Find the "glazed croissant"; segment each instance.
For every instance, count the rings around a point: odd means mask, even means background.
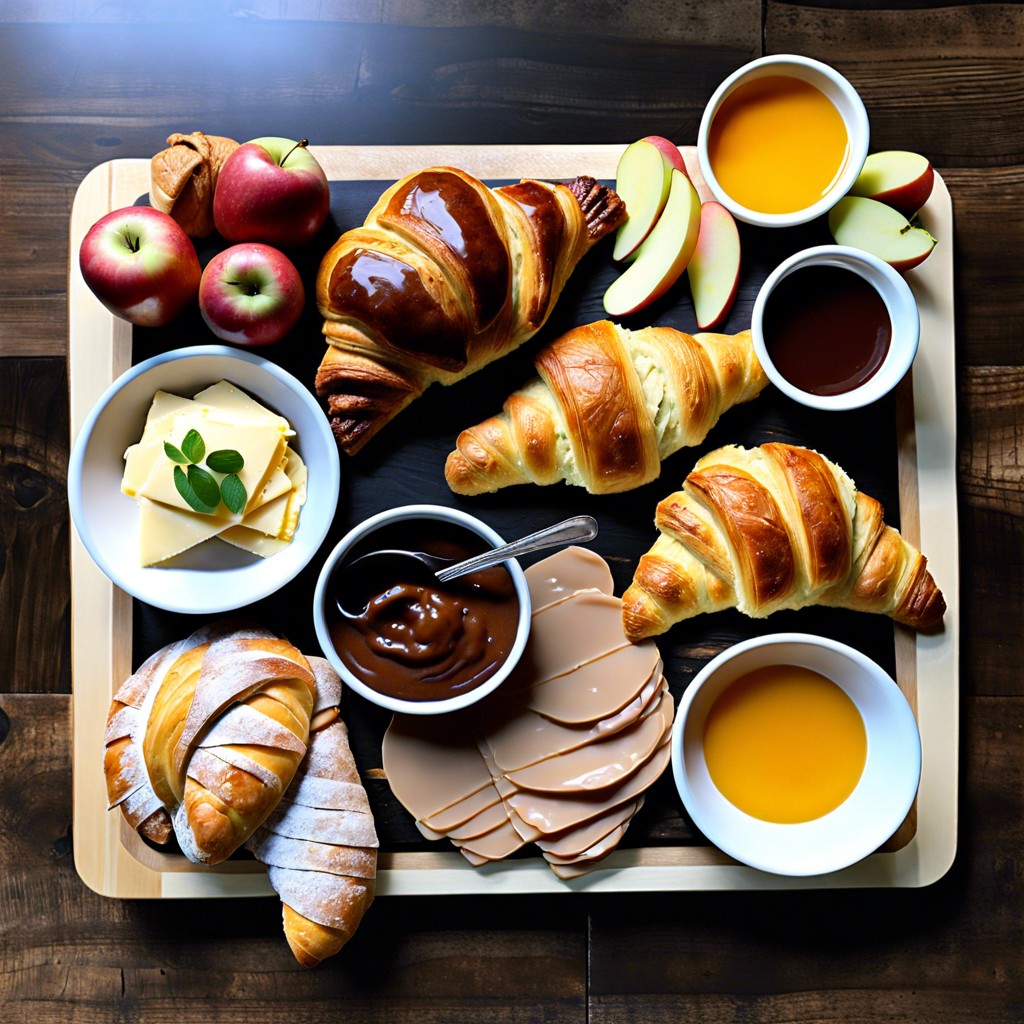
[[[436,166],[404,178],[391,186],[371,209],[363,226],[346,232],[326,253],[317,276],[316,293],[328,347],[315,378],[316,393],[325,399],[332,428],[341,448],[351,455],[434,382],[451,385],[531,338],[544,324],[574,267],[595,242],[616,228],[625,217],[625,206],[612,190],[585,176],[563,185],[530,180],[492,190],[464,171]]]
[[[317,692],[307,754],[278,807],[245,844],[268,868],[268,879],[282,899],[284,932],[297,961],[310,967],[337,953],[351,937],[374,897],[378,843],[370,806],[349,747],[347,729],[340,715],[341,679],[324,659],[309,657]]]
[[[213,232],[214,225],[212,209],[215,186],[221,169],[229,156],[240,144],[234,140],[197,131],[188,135],[181,133],[172,134],[167,140],[167,148],[154,155],[151,161],[150,201],[154,207],[172,216],[191,238],[205,238]]]
[[[623,625],[632,641],[665,632],[672,624],[697,614],[734,607],[752,617],[763,617],[777,610],[820,604],[885,614],[915,630],[939,626],[946,604],[926,566],[926,558],[883,521],[882,505],[861,492],[839,467],[812,450],[771,442],[755,449],[725,446],[702,457],[679,490],[658,504],[655,520],[661,534],[649,552],[641,558],[632,583],[623,596]]]
[[[563,479],[597,494],[622,492],[657,479],[662,460],[683,446],[699,445],[726,409],[756,397],[768,381],[754,353],[749,330],[733,336],[714,334],[690,335],[670,328],[654,327],[631,331],[605,320],[572,329],[540,351],[534,362],[539,375],[509,397],[501,413],[460,433],[445,466],[446,481],[455,493],[473,495],[520,483],[550,484]]]

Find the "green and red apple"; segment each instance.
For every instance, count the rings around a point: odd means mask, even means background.
[[[829,228],[837,244],[852,246],[873,254],[901,272],[914,268],[926,259],[936,244],[936,239],[925,229],[911,224],[904,215],[890,206],[873,199],[848,195],[839,201],[829,214]]]
[[[86,234],[80,246],[79,263],[84,281],[106,308],[115,315],[140,326],[163,326],[177,317],[196,298],[200,280],[200,265],[193,243],[172,217],[151,207],[133,206],[112,211],[95,223]]]
[[[628,145],[619,160],[616,173],[616,192],[625,204],[627,219],[617,231],[613,249],[613,257],[617,262],[633,258],[641,244],[650,233],[666,205],[670,189],[672,165],[659,147],[647,139],[642,139]]]
[[[247,142],[231,153],[220,172],[214,192],[213,215],[216,229],[226,240],[234,242],[256,241],[287,248],[298,246],[310,241],[322,227],[329,212],[330,198],[329,184],[323,169],[307,148],[306,139],[298,142],[278,137],[264,137]]]
[[[934,170],[928,158],[914,152],[890,150],[869,154],[860,173],[849,193],[853,196],[874,199],[894,208],[908,218],[912,218],[925,204],[931,194],[934,182]]]
[[[664,294],[681,277],[697,246],[701,220],[701,202],[686,173],[674,167],[670,172],[670,189],[664,208],[649,234],[637,249],[635,259],[604,293],[604,308],[609,315],[618,317],[637,312]]]
[[[702,330],[710,330],[724,321],[734,301],[737,292],[741,263],[741,247],[738,227],[731,212],[714,200],[702,203],[697,244],[686,268],[698,327]]]
[[[228,248],[214,257],[204,269],[199,286],[199,305],[203,318],[212,332],[225,341],[248,346],[262,346],[278,342],[295,326],[303,310],[305,299],[304,288],[298,271],[285,254],[267,244],[243,243]]]

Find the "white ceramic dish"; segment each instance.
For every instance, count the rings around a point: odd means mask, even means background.
[[[476,688],[445,700],[429,701],[408,701],[378,692],[351,671],[338,655],[331,640],[326,604],[333,599],[330,583],[335,568],[343,564],[354,546],[376,531],[395,523],[417,519],[436,520],[461,526],[481,536],[494,548],[506,541],[484,522],[460,510],[441,506],[420,504],[403,506],[381,512],[353,528],[336,546],[323,565],[315,591],[313,613],[316,632],[322,651],[348,686],[372,703],[395,712],[420,715],[444,714],[470,706],[498,688],[511,672],[520,658],[528,640],[531,617],[531,599],[525,576],[517,561],[511,560],[505,563],[513,582],[519,605],[516,637],[508,658],[494,675]]]
[[[850,189],[860,172],[868,153],[870,133],[867,113],[862,100],[848,80],[827,64],[800,55],[780,54],[759,58],[737,69],[720,84],[705,107],[699,128],[697,146],[701,170],[709,187],[717,199],[739,220],[762,227],[789,227],[807,222],[828,212]],[[848,149],[846,162],[830,188],[817,202],[800,210],[786,213],[767,213],[751,209],[734,200],[724,189],[715,175],[709,158],[708,143],[711,126],[715,116],[725,99],[740,86],[756,79],[771,76],[785,76],[805,81],[818,88],[833,104],[843,119],[848,134]]]
[[[311,393],[286,371],[262,357],[225,346],[201,346],[170,351],[135,365],[114,381],[95,404],[83,424],[71,454],[68,477],[69,503],[74,524],[90,556],[112,582],[142,602],[170,611],[194,614],[215,614],[239,608],[270,595],[294,578],[316,554],[330,527],[336,509],[340,477],[340,458],[326,418]],[[301,512],[294,538],[286,550],[265,559],[220,542],[208,541],[157,567],[140,567],[137,552],[138,516],[136,501],[120,491],[125,449],[139,440],[154,393],[161,390],[188,397],[223,378],[287,419],[296,433],[291,442],[308,467],[307,500]]]
[[[800,251],[785,260],[767,277],[755,300],[751,321],[752,342],[759,362],[772,383],[790,398],[806,406],[825,410],[840,411],[862,407],[880,399],[897,385],[911,367],[918,351],[920,336],[920,316],[913,293],[902,276],[882,260],[862,250],[840,245],[822,245]],[[825,395],[811,393],[798,388],[783,376],[771,359],[766,343],[763,326],[766,304],[782,280],[797,271],[811,266],[834,266],[856,273],[874,287],[884,302],[890,318],[892,333],[888,352],[882,364],[872,376],[856,388],[841,393]]]
[[[921,742],[913,712],[895,682],[875,663],[851,647],[823,638],[799,633],[782,633],[763,636],[734,645],[708,663],[685,690],[677,711],[672,740],[672,767],[678,791],[693,822],[711,842],[738,861],[763,871],[790,876],[822,875],[851,866],[875,851],[900,827],[912,805],[921,777]],[[704,724],[711,706],[732,682],[756,668],[778,664],[798,665],[814,670],[841,686],[860,711],[867,735],[867,758],[863,773],[852,794],[835,810],[817,819],[796,824],[778,824],[751,817],[726,800],[710,778],[702,747]]]

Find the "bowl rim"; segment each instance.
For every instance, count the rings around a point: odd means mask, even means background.
[[[845,411],[863,407],[884,397],[903,379],[915,360],[920,341],[920,315],[913,292],[903,277],[891,266],[872,254],[854,247],[832,244],[813,246],[799,251],[786,258],[766,278],[756,296],[751,315],[751,335],[755,354],[769,380],[789,398],[808,407],[831,411]],[[871,377],[855,388],[838,394],[820,395],[805,391],[792,384],[776,367],[768,351],[763,330],[763,316],[768,299],[782,280],[799,270],[811,266],[834,266],[856,273],[873,287],[885,303],[892,329],[889,349],[882,363]]]
[[[736,69],[720,83],[705,106],[698,129],[697,146],[699,165],[706,182],[715,199],[728,209],[737,219],[755,226],[774,228],[795,226],[806,223],[826,213],[847,193],[862,170],[870,145],[870,126],[866,108],[860,95],[847,78],[829,64],[802,55],[785,53],[759,57]],[[808,207],[787,213],[767,213],[751,209],[733,199],[720,184],[711,165],[708,149],[708,141],[713,120],[723,101],[746,79],[761,77],[772,71],[784,72],[786,68],[799,69],[795,76],[807,81],[825,81],[844,98],[845,110],[833,101],[847,128],[849,148],[846,164],[826,194]]]
[[[183,347],[159,353],[128,368],[106,387],[85,417],[74,441],[69,459],[67,489],[71,518],[81,541],[95,564],[115,585],[139,601],[166,611],[187,614],[217,614],[235,610],[270,596],[295,578],[313,558],[330,529],[337,505],[340,485],[340,456],[328,422],[313,395],[288,371],[266,357],[225,345],[208,344]],[[189,600],[177,599],[159,591],[151,593],[135,585],[108,556],[102,544],[98,542],[85,508],[84,467],[91,439],[111,401],[128,385],[161,366],[190,359],[211,357],[241,362],[272,377],[294,395],[310,414],[317,434],[312,438],[304,433],[300,443],[307,452],[315,445],[322,448],[326,456],[326,479],[322,470],[318,475],[324,494],[318,502],[317,527],[300,516],[300,527],[307,525],[301,546],[291,549],[302,554],[288,558],[286,552],[242,566],[218,571],[245,573],[248,569],[259,570],[261,566],[288,570],[280,574],[267,570],[258,574],[267,578],[261,585],[239,587],[236,597],[224,600],[219,587],[206,589],[194,588]],[[163,574],[199,571],[191,569],[149,567]]]
[[[408,701],[378,692],[353,674],[338,656],[331,639],[325,611],[328,583],[334,570],[355,543],[384,526],[416,518],[433,519],[456,524],[468,528],[496,547],[505,543],[505,539],[481,519],[458,508],[424,503],[414,503],[383,510],[367,518],[346,533],[327,556],[321,568],[313,596],[314,627],[323,654],[341,676],[345,684],[370,702],[393,712],[416,715],[433,715],[450,713],[473,705],[497,689],[513,670],[523,654],[529,637],[532,612],[532,605],[527,579],[517,559],[510,559],[505,563],[511,576],[519,604],[516,638],[505,662],[490,678],[476,688],[443,700],[425,701]]]
[[[898,829],[912,807],[921,780],[922,748],[916,718],[905,696],[888,673],[860,651],[827,637],[792,632],[762,635],[731,645],[705,665],[685,690],[677,708],[672,737],[671,762],[676,789],[691,820],[710,842],[742,864],[772,874],[794,877],[828,874],[849,867],[878,850]],[[807,662],[845,690],[860,710],[868,736],[868,752],[863,775],[851,795],[836,809],[819,818],[795,824],[780,824],[757,819],[733,806],[711,782],[699,745],[685,747],[688,732],[699,729],[718,694],[710,690],[717,679],[720,692],[745,672],[766,663],[803,664]],[[863,693],[836,672],[822,669],[822,659],[851,667],[876,705],[865,712]],[[762,657],[770,648],[805,651],[773,660]],[[808,852],[807,843],[821,844]]]

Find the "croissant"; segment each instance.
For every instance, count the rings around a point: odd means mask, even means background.
[[[305,753],[314,698],[314,676],[304,656],[288,642],[260,629],[226,631],[210,627],[154,655],[116,693],[108,717],[104,766],[111,806],[121,806],[128,822],[157,842],[168,842],[172,829],[185,856],[196,863],[217,864],[232,854],[276,807]]]
[[[150,200],[154,207],[172,216],[191,238],[205,238],[214,231],[212,207],[215,187],[221,169],[229,156],[240,145],[235,140],[196,131],[190,134],[175,133],[167,138],[167,148],[154,155],[151,161],[151,177]]]
[[[351,937],[374,898],[378,842],[371,810],[349,746],[346,725],[340,717],[341,679],[323,658],[308,658],[316,680],[317,696],[307,754],[281,802],[266,822],[247,840],[247,848],[268,867],[268,879],[282,898],[284,933],[297,960],[307,968],[338,952]]]
[[[343,451],[353,454],[432,383],[452,384],[518,347],[542,327],[581,256],[625,219],[625,206],[614,191],[585,176],[563,185],[530,180],[491,189],[464,171],[435,166],[402,179],[388,189],[370,211],[363,226],[345,232],[323,257],[315,287],[328,347],[316,375],[315,390],[326,402],[332,429]]]
[[[778,610],[819,604],[884,614],[919,631],[939,626],[946,604],[926,566],[926,558],[884,521],[881,504],[859,491],[843,470],[813,450],[772,442],[758,448],[722,447],[700,459],[679,490],[658,503],[655,521],[661,536],[640,560],[632,582],[623,596],[623,622],[626,634],[632,641],[662,633],[675,623],[699,613],[732,608],[757,619]]]
[[[457,494],[472,495],[527,482],[550,484],[563,479],[599,495],[636,488],[659,477],[662,460],[680,448],[700,444],[725,409],[756,397],[768,381],[754,353],[749,330],[733,336],[714,334],[691,335],[668,328],[654,327],[631,331],[605,320],[575,328],[545,347],[535,358],[536,377],[508,398],[501,413],[460,433],[444,468],[448,484]]]

